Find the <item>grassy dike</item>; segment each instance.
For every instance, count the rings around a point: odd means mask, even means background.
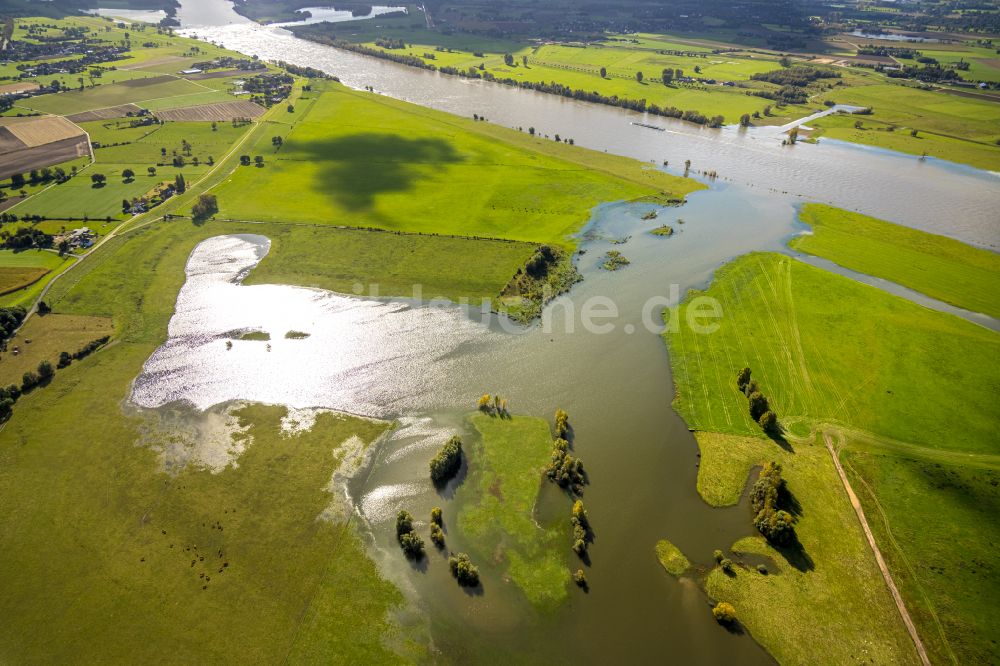
[[[1000,255],[942,236],[900,226],[864,215],[821,204],[805,204],[798,219],[811,227],[813,233],[794,238],[789,244],[792,249],[825,258],[852,270],[888,280],[964,309],[1000,318]]]
[[[989,547],[997,537],[990,516],[998,495],[985,471],[1000,464],[993,431],[1000,416],[997,386],[990,379],[994,359],[1000,357],[1000,335],[955,317],[939,313],[781,255],[753,253],[720,268],[705,295],[719,299],[724,314],[715,333],[697,336],[684,327],[667,335],[677,392],[674,405],[695,432],[702,454],[697,489],[713,505],[736,504],[752,467],[771,461],[781,462],[792,498],[800,549],[774,548],[757,535],[731,545],[732,552],[767,560],[769,576],[746,567],[729,576],[716,568],[705,582],[710,596],[733,603],[745,627],[782,663],[814,663],[817,653],[827,662],[913,663],[917,659],[818,432],[831,432],[843,442],[854,480],[866,473],[880,481],[864,507],[871,523],[885,522],[886,530],[875,533],[883,550],[906,554],[888,558],[897,582],[906,577],[903,558],[924,578],[939,561],[925,558],[928,547],[960,569],[990,570],[997,562]],[[920,601],[913,584],[902,583],[904,599],[933,658],[948,661],[948,650],[966,656],[989,654],[995,633],[974,609],[988,603],[998,590],[980,575],[941,578],[922,590],[943,619],[943,632],[927,613],[911,612]],[[749,365],[786,431],[784,440],[768,439],[747,415],[747,400],[736,388],[736,372]],[[944,464],[961,467],[979,481],[965,485],[924,482],[920,487],[929,493],[919,505],[898,491],[903,480],[895,466],[912,467],[935,469]],[[897,266],[892,245],[883,249],[884,266]],[[681,307],[681,322],[693,297],[692,293]],[[904,232],[900,252],[910,251]],[[923,530],[931,522],[947,527]],[[880,514],[876,502],[890,508]]]

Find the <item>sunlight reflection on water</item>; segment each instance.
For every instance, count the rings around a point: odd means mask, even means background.
[[[168,340],[151,355],[133,388],[132,401],[141,407],[154,408],[176,401],[186,401],[201,409],[232,400],[245,400],[300,408],[323,407],[374,417],[385,417],[435,404],[435,397],[457,361],[452,353],[469,345],[488,344],[502,336],[467,318],[461,310],[359,299],[321,290],[281,285],[241,285],[242,278],[265,257],[271,242],[263,236],[234,235],[210,238],[197,245],[187,262],[187,279],[178,297],[175,312],[169,324]],[[239,339],[247,332],[267,332],[270,341]],[[308,333],[307,339],[285,339],[290,330]]]

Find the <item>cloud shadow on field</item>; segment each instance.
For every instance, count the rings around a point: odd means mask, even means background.
[[[410,139],[398,134],[363,133],[313,143],[300,149],[305,158],[313,161],[321,167],[317,185],[319,190],[331,196],[337,204],[353,212],[371,212],[379,195],[402,192],[413,189],[420,180],[432,177],[434,165],[445,166],[461,162],[463,158],[449,141],[431,138]]]

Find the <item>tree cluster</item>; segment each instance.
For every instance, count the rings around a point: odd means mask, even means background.
[[[781,545],[790,543],[794,538],[793,517],[786,511],[779,508],[781,497],[785,489],[785,482],[782,477],[782,470],[780,464],[771,461],[765,465],[758,479],[751,490],[750,500],[752,509],[754,513],[754,525],[767,540],[773,543]]]
[[[480,583],[478,568],[471,561],[468,555],[462,552],[449,556],[449,567],[452,574],[461,586],[466,587],[475,587]]]
[[[582,494],[583,487],[587,482],[582,461],[569,454],[569,442],[562,438],[558,438],[554,440],[550,463],[546,469],[546,474],[549,479],[555,482],[565,489],[576,494]]]
[[[431,478],[435,485],[443,485],[457,474],[461,466],[462,458],[462,439],[456,434],[448,440],[431,460],[429,465]]]
[[[402,549],[406,556],[413,559],[419,559],[423,557],[424,553],[424,544],[422,539],[416,533],[413,528],[413,517],[408,511],[402,510],[397,514],[396,527],[397,538]]]
[[[586,556],[589,545],[592,540],[592,533],[587,513],[582,500],[577,499],[574,503],[572,510],[571,523],[573,530],[573,541],[572,548],[575,553],[582,558]]]
[[[477,406],[479,410],[492,416],[506,417],[510,417],[507,399],[503,398],[499,395],[484,394],[478,399]]]
[[[52,247],[53,241],[53,236],[45,233],[36,228],[28,227],[20,227],[12,234],[6,231],[0,232],[1,245],[4,249],[21,250],[32,248],[48,248]]]
[[[779,428],[776,415],[770,407],[768,400],[760,390],[758,383],[751,379],[751,368],[745,367],[737,375],[737,385],[740,390],[747,397],[750,414],[754,420],[758,422],[767,433],[777,433]]]
[[[210,194],[201,194],[195,203],[192,208],[192,217],[196,220],[204,220],[218,212],[218,207],[217,196]]]

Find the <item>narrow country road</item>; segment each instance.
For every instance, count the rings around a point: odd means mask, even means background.
[[[829,433],[824,431],[823,435],[826,446],[831,455],[838,474],[861,524],[863,531],[887,586],[905,625],[914,643],[919,657],[924,666],[930,666],[930,661],[912,620],[904,604],[900,593],[889,571],[882,554],[875,540],[861,505],[848,480],[834,448]]]

